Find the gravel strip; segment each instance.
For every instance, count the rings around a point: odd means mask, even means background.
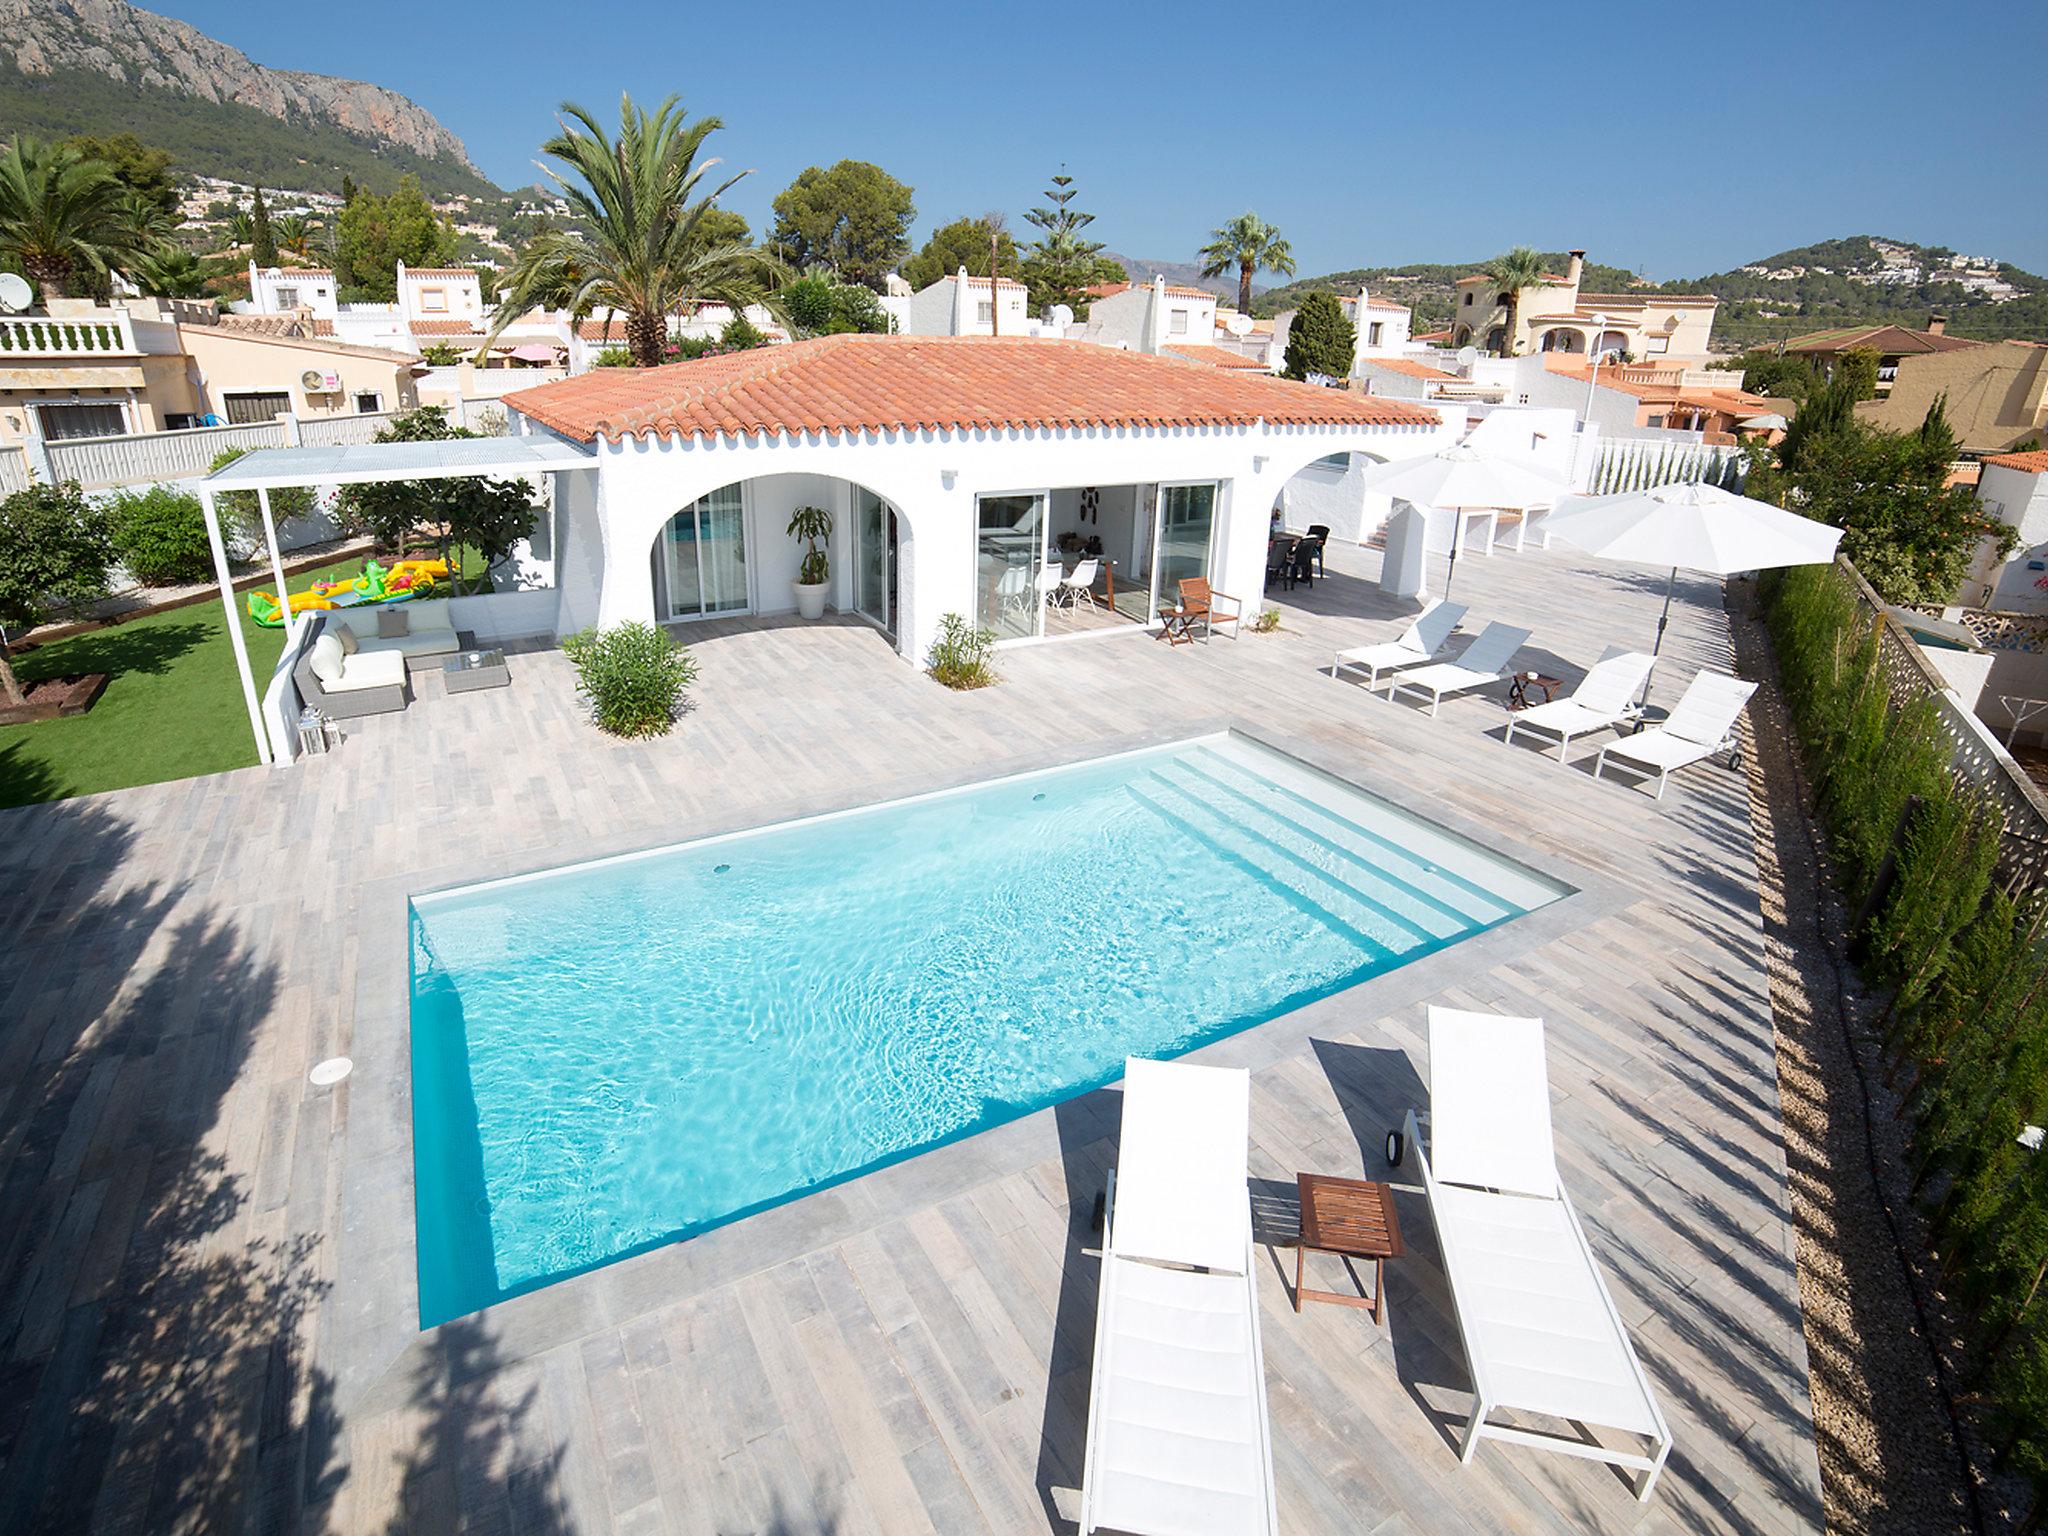
[[[1840,939],[1850,923],[1828,875],[1824,834],[1813,819],[1767,633],[1755,609],[1753,584],[1730,582],[1729,601],[1740,670],[1762,684],[1751,702],[1746,753],[1803,1315],[1828,1531],[1846,1536],[1964,1536],[2011,1530],[2024,1490],[1985,1481],[1977,1470],[1989,1465],[1975,1425],[1953,1417],[1961,1332],[1935,1286],[1924,1221],[1908,1197],[1907,1122],[1895,1116],[1897,1097],[1886,1087],[1871,1025],[1884,1000],[1864,994]]]

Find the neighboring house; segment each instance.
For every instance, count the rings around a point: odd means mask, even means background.
[[[1786,342],[1780,349],[1785,355],[1807,357],[1824,377],[1831,377],[1836,360],[1844,353],[1854,350],[1875,352],[1878,357],[1878,395],[1889,395],[1901,363],[1908,358],[1968,351],[1983,347],[1983,343],[1946,334],[1946,317],[1933,314],[1924,330],[1915,331],[1895,325],[1853,327],[1812,333]]]
[[[1369,358],[1399,357],[1413,346],[1410,332],[1412,312],[1408,306],[1373,298],[1363,286],[1356,295],[1336,295],[1343,317],[1355,327],[1352,376],[1360,378],[1362,364]],[[1288,336],[1298,310],[1289,309],[1274,316],[1271,354],[1274,368],[1283,366]]]
[[[1591,364],[1572,362],[1567,356],[1553,353],[1516,364],[1526,381],[1528,362],[1539,362],[1552,374],[1570,381],[1582,397],[1586,384],[1594,383],[1596,397],[1612,393],[1632,402],[1632,421],[1618,421],[1607,411],[1605,425],[1656,428],[1704,433],[1708,442],[1732,443],[1754,418],[1787,413],[1787,403],[1745,391],[1730,382],[1740,376],[1723,371],[1613,363],[1601,366],[1595,383]]]
[[[904,299],[896,298],[892,311],[903,334],[918,336],[1027,336],[1038,332],[1028,310],[1028,286],[1014,279],[971,276],[964,269],[940,279]]]
[[[1604,293],[1581,291],[1585,252],[1572,251],[1566,274],[1546,274],[1540,282],[1519,291],[1514,337],[1507,336],[1508,294],[1481,272],[1457,282],[1450,342],[1455,348],[1470,344],[1498,355],[1512,357],[1541,352],[1575,353],[1581,356],[1623,354],[1636,360],[1701,360],[1709,355],[1711,330],[1719,300],[1709,295],[1665,295],[1652,292]]]
[[[812,503],[834,512],[831,603],[884,629],[904,659],[922,663],[945,615],[957,614],[1012,641],[1038,637],[1046,621],[1031,584],[1063,533],[1095,538],[1115,565],[1119,609],[1149,621],[1185,577],[1206,577],[1253,608],[1262,588],[1269,517],[1285,485],[1310,463],[1341,452],[1388,459],[1429,452],[1455,439],[1438,411],[1120,349],[1048,339],[836,335],[650,370],[600,370],[505,397],[516,428],[591,447],[599,473],[560,476],[550,536],[559,633],[629,620],[664,621],[791,609],[801,547],[784,532],[793,508]]]
[[[1986,516],[2016,530],[2018,542],[2002,564],[1993,565],[1987,544],[1961,588],[1967,605],[1998,611],[2048,614],[2048,450],[1992,455],[1982,460],[1976,494]]]
[[[56,301],[46,315],[0,316],[0,444],[138,434],[222,422],[257,422],[287,412],[304,418],[401,409],[414,402],[412,354],[355,346],[299,335],[290,327],[221,323],[208,302],[140,299],[105,308],[83,300]]]
[[[1965,456],[2000,453],[2032,438],[2048,437],[2048,348],[2037,343],[2007,340],[1982,346],[1900,356],[1888,395],[1856,405],[1857,416],[1875,426],[1898,431],[1917,430],[1936,398],[1944,399],[1944,412]]]
[[[1369,393],[1417,400],[1447,398],[1469,399],[1487,392],[1484,386],[1477,386],[1461,375],[1412,358],[1390,357],[1368,357],[1359,361],[1354,373]],[[1497,387],[1490,392],[1498,400],[1499,391]]]
[[[1091,287],[1088,318],[1065,332],[1073,339],[1152,353],[1188,347],[1214,348],[1218,340],[1218,296],[1204,289],[1168,283],[1157,274],[1149,284],[1126,282]]]

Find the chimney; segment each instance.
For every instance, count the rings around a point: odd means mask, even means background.
[[[963,263],[958,269],[952,297],[951,335],[968,335],[967,325],[968,317],[974,313],[969,307],[968,290],[968,273]]]
[[[1154,355],[1163,354],[1168,333],[1166,309],[1167,303],[1166,282],[1162,274],[1155,273],[1151,286],[1151,295],[1146,317],[1143,350]]]
[[[1926,325],[1926,334],[1939,336],[1944,334],[1947,322],[1947,316],[1940,314],[1931,314]]]
[[[1573,250],[1568,253],[1569,261],[1566,276],[1568,284],[1575,289],[1581,284],[1585,253],[1583,250]]]

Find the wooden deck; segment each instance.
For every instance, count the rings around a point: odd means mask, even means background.
[[[1388,1326],[1343,1307],[1291,1308],[1284,1246],[1260,1279],[1282,1527],[1291,1532],[1817,1531],[1821,1521],[1746,798],[1740,779],[1711,766],[1676,779],[1662,803],[1501,742],[1498,699],[1449,702],[1435,722],[1318,673],[1334,646],[1387,637],[1406,614],[1371,587],[1377,554],[1332,550],[1330,579],[1278,596],[1280,632],[1173,649],[1131,630],[1000,654],[1001,686],[952,696],[894,658],[866,626],[727,623],[697,631],[702,677],[689,718],[657,744],[606,743],[580,719],[558,654],[515,655],[510,689],[443,698],[431,682],[408,714],[357,723],[338,752],[285,774],[255,770],[0,814],[0,1326],[0,1531],[1010,1532],[1073,1528],[1094,1310],[1091,1208],[1116,1151],[1117,1095],[1109,1090],[684,1243],[556,1285],[422,1336],[413,1325],[405,894],[1097,753],[1106,746],[1234,722],[1578,879],[1579,897],[1209,1050],[1254,1068],[1253,1162],[1267,1235],[1284,1239],[1297,1171],[1382,1178],[1381,1135],[1420,1094],[1424,1000],[1546,1015],[1561,1163],[1677,1437],[1669,1471],[1645,1508],[1611,1468],[1489,1444],[1463,1469],[1453,1449],[1468,1384],[1425,1204],[1398,1196],[1408,1255],[1388,1266]],[[1663,579],[1539,552],[1459,560],[1459,600],[1536,630],[1524,664],[1573,678],[1612,641],[1648,642]],[[1662,690],[1729,654],[1715,587],[1683,585]],[[307,1069],[338,1053],[358,1062],[342,1088],[312,1088]]]

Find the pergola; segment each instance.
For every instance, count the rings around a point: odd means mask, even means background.
[[[253,491],[256,496],[277,598],[289,631],[289,599],[269,496],[275,488],[308,485],[335,485],[470,477],[533,478],[553,472],[593,472],[598,468],[595,453],[552,437],[523,436],[256,449],[210,473],[198,486],[218,584],[227,614],[227,628],[260,761],[270,765],[279,761],[269,735],[236,608],[233,580],[217,514],[217,498],[222,492]]]

